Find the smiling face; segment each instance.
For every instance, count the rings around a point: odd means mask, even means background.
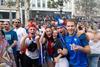
[[[58,33],[55,29],[53,32],[53,37],[54,39],[57,38]]]
[[[10,23],[8,22],[4,22],[4,29],[8,31],[9,29],[10,31]]]
[[[72,21],[68,21],[66,27],[67,25],[67,33],[68,31],[69,35],[71,35],[75,32],[76,26],[75,28],[75,23]]]

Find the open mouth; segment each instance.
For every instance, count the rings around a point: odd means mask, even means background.
[[[51,34],[46,35],[49,37],[51,37]]]
[[[34,33],[30,33],[33,35],[34,35]]]

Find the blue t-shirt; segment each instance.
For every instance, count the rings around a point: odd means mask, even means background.
[[[5,31],[5,37],[9,44],[10,45],[12,45],[15,39],[17,41],[18,40],[17,35],[15,31],[12,30],[8,32]],[[13,51],[16,51],[16,47],[17,46],[13,47]]]
[[[75,51],[72,49],[72,46],[74,43],[75,45],[79,45],[83,47],[85,46],[88,45],[88,41],[85,40],[85,35],[82,35],[83,36],[77,37],[77,35],[76,34],[72,36],[67,35],[67,36],[65,37],[65,41],[66,41],[66,46],[68,50],[68,53],[69,53],[69,59],[70,61],[69,61],[71,66],[72,65],[72,67],[87,67],[88,66],[88,58],[87,58],[87,54],[79,50],[78,51]],[[82,39],[82,41],[79,40]],[[84,43],[82,41],[84,41]],[[84,38],[83,38],[84,37]],[[85,40],[85,41],[84,40]]]

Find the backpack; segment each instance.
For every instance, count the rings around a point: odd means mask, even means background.
[[[34,52],[37,48],[37,44],[32,41],[29,45],[28,48],[29,51]]]

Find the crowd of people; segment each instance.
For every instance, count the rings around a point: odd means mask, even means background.
[[[12,24],[8,21],[0,22],[0,67],[98,67],[99,56],[100,52],[100,30],[95,26],[90,23],[82,22],[77,22],[73,19],[64,19],[64,22],[61,24],[57,24],[57,21],[51,20],[51,22],[42,24],[43,25],[38,24],[34,21],[32,19],[28,20],[27,24],[24,28],[19,19],[15,19],[12,23]]]

